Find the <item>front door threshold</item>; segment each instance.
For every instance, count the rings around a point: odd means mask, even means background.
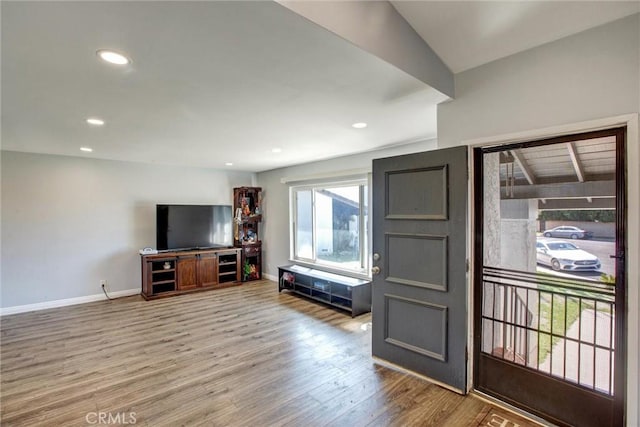
[[[507,411],[524,418],[536,425],[544,426],[557,427],[557,425],[552,423],[537,416],[533,414],[527,412],[519,408],[513,406],[492,396],[486,394],[481,391],[475,389],[471,389],[470,395]]]

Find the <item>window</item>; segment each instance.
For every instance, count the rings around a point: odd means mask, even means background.
[[[336,270],[364,275],[368,275],[368,187],[367,180],[364,178],[359,180],[339,183],[309,185],[291,187],[292,222],[291,227],[292,259],[297,262],[309,264],[329,270]]]

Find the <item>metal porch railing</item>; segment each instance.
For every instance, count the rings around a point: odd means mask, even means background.
[[[483,271],[482,343],[481,351],[490,355],[581,386],[608,395],[613,395],[614,386],[613,381],[615,326],[615,285],[578,279],[568,279],[556,276],[490,267],[484,266]]]

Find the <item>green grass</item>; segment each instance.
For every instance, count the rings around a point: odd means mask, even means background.
[[[564,297],[560,295],[543,294],[540,305],[539,331],[540,329],[539,340],[538,355],[540,363],[544,361],[551,349],[561,338],[550,334],[565,336],[567,331],[578,318],[582,310],[593,307],[593,303],[587,303],[583,301],[581,308],[578,298],[572,297]]]
[[[566,336],[567,331],[579,317],[582,311],[589,309],[608,314],[612,314],[612,308],[613,300],[594,301],[598,296],[586,291],[571,291],[575,294],[570,296],[556,295],[544,292],[544,289],[553,290],[553,286],[540,285],[539,328],[539,333],[538,360],[542,363],[551,349],[561,338],[553,335]],[[579,301],[582,296],[582,302]]]
[[[552,335],[565,336],[568,330],[579,317],[582,310],[590,309],[605,313],[611,314],[614,296],[590,291],[581,280],[575,281],[568,279],[563,279],[567,285],[574,285],[575,288],[562,290],[555,286],[551,282],[545,283],[545,279],[559,279],[556,275],[544,272],[537,272],[540,282],[537,286],[541,296],[539,306],[539,335],[538,351],[539,363],[543,362],[554,345],[560,341],[561,337],[553,337]],[[615,277],[602,274],[600,283],[611,284],[615,283]],[[568,296],[554,294],[550,292],[566,292]]]
[[[317,258],[325,261],[341,263],[359,261],[359,257],[357,253],[355,254],[351,251],[345,251],[341,252],[334,252],[331,254],[318,254]]]

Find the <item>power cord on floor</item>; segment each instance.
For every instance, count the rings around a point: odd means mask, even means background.
[[[108,294],[107,292],[104,284],[101,285],[103,286],[101,286],[104,293],[108,300],[112,300],[115,298],[111,298]]]

